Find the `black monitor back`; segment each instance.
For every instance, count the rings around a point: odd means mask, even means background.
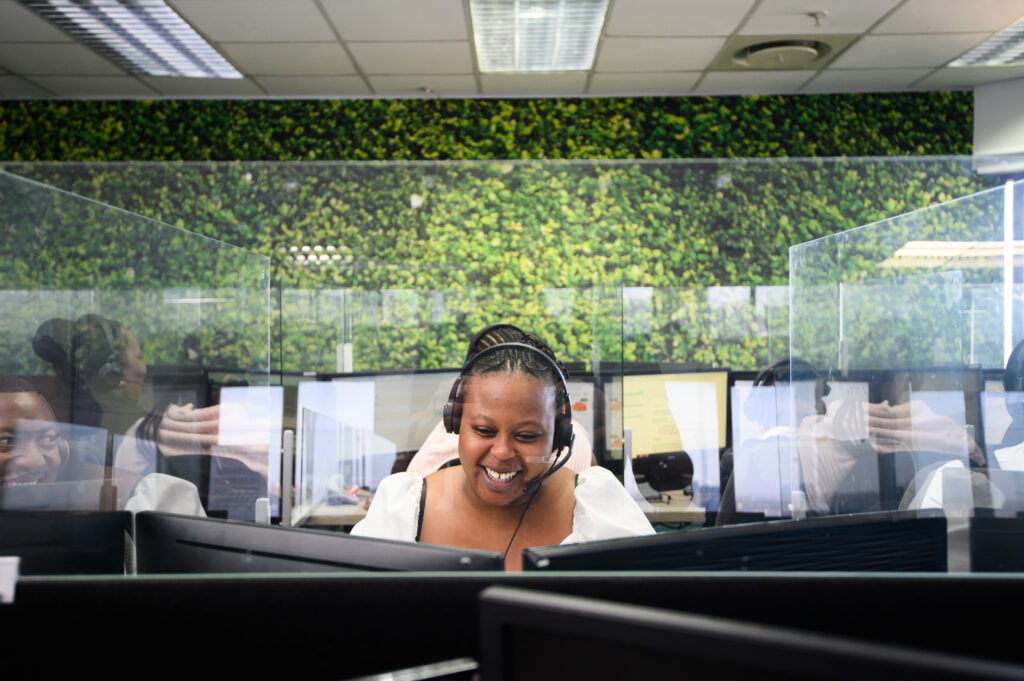
[[[502,554],[473,550],[376,539],[332,532],[280,527],[144,511],[136,516],[135,532],[137,572],[142,573],[308,572],[354,571],[424,571],[503,570]]]
[[[1024,572],[1024,516],[1003,516],[986,509],[975,509],[968,526],[970,559],[971,572]]]
[[[125,569],[125,540],[131,529],[131,513],[124,511],[92,513],[38,512],[0,512],[0,555],[20,557],[19,574],[28,575],[124,574]]]
[[[859,514],[798,520],[787,520],[692,530],[579,544],[524,549],[523,560],[525,570],[790,570],[815,571],[946,571],[948,563],[946,520],[940,511]]]
[[[930,650],[914,649],[717,617],[509,587],[489,587],[480,597],[481,678],[488,681],[542,681],[575,678],[592,680],[668,678],[793,680],[824,679],[846,680],[877,679],[965,680],[1022,678],[1019,665],[987,662]]]

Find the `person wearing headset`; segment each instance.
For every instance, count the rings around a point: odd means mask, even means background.
[[[424,441],[420,448],[408,463],[405,470],[425,476],[443,467],[458,464],[458,436],[446,429],[443,422],[439,422]],[[528,335],[518,327],[508,323],[497,323],[488,326],[476,333],[469,343],[466,358],[466,363],[484,349],[501,343],[516,342]],[[580,472],[598,463],[593,453],[593,446],[589,436],[582,424],[572,420],[574,445],[570,459],[565,464],[571,471]]]
[[[61,473],[68,465],[70,458],[69,444],[62,436],[50,405],[34,386],[19,378],[5,376],[0,378],[0,486],[13,485],[32,485],[57,481]]]
[[[139,341],[130,329],[116,321],[94,313],[88,313],[71,322],[63,319],[51,319],[40,325],[32,341],[34,353],[52,367],[66,392],[65,399],[68,403],[68,420],[76,424],[103,428],[121,434],[147,410],[140,404],[147,367],[143,361]]]
[[[444,408],[445,429],[458,436],[459,466],[445,467],[424,477],[408,471],[391,475],[381,483],[365,518],[352,529],[354,535],[464,547],[503,553],[507,570],[520,570],[522,549],[534,546],[581,542],[654,533],[649,521],[611,472],[595,465],[576,475],[565,466],[571,455],[574,439],[564,373],[550,348],[534,336],[525,335],[517,342],[495,344],[480,351],[465,364]]]

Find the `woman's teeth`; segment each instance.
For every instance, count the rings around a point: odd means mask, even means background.
[[[484,466],[484,469],[489,478],[497,482],[507,482],[517,475],[518,471],[501,472]]]

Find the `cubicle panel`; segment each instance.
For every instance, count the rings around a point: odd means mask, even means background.
[[[972,514],[971,488],[987,485],[987,471],[1003,467],[1000,458],[1013,467],[1016,452],[1005,438],[1016,430],[1010,407],[1018,401],[1010,392],[996,397],[986,391],[985,374],[1001,370],[1024,335],[1019,270],[1024,260],[1021,237],[1015,216],[1015,194],[1012,183],[802,244],[790,248],[791,322],[791,356],[815,366],[822,390],[832,394],[796,426],[796,448],[806,513],[820,514],[937,507],[952,515]],[[976,505],[986,509],[1003,497],[993,493]],[[962,479],[962,492],[949,482]],[[849,388],[864,383],[858,392]]]
[[[0,476],[0,507],[4,512],[52,510],[75,512],[161,508],[254,521],[258,512],[269,515],[280,491],[280,398],[269,388],[271,311],[269,258],[191,232],[151,219],[0,171],[0,269],[3,275],[0,305],[5,321],[0,336],[0,417],[6,433]],[[246,377],[247,387],[225,388],[215,402],[209,399],[205,367],[230,366]]]

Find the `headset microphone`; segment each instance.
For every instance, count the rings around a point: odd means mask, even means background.
[[[564,457],[552,464],[550,468],[535,479],[528,482],[524,485],[523,494],[529,494],[570,460],[575,438],[575,434],[570,434],[568,445],[568,451]]]

